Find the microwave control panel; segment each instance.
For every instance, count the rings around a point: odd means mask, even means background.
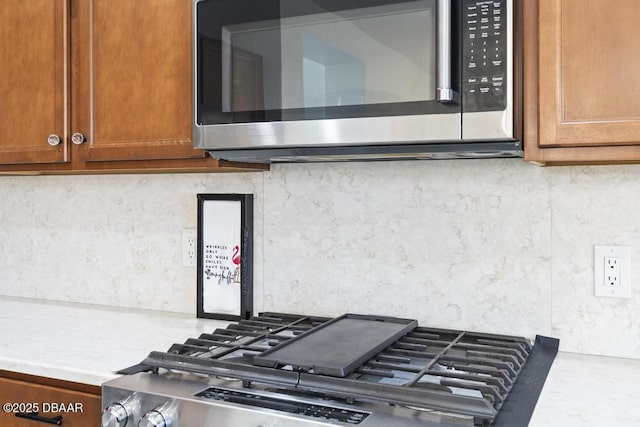
[[[463,51],[462,82],[462,100],[464,112],[497,111],[506,109],[507,61],[507,13],[505,0],[463,0],[462,16]]]

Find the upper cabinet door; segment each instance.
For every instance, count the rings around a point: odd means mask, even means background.
[[[74,44],[72,78],[73,86],[71,134],[80,133],[86,140],[74,149],[74,162],[168,159],[182,159],[204,157],[203,151],[192,149],[192,43],[191,2],[183,0],[141,0],[116,2],[105,0],[73,0],[72,39]]]
[[[640,32],[638,28],[640,13],[640,2],[632,0],[540,0],[538,14],[538,95],[539,147],[630,145],[640,143]]]
[[[67,106],[68,0],[1,0],[0,5],[0,59],[0,103],[0,164],[45,163],[63,162],[69,160],[66,140]],[[56,135],[60,142],[55,146],[56,140]],[[52,136],[50,145],[48,136]]]

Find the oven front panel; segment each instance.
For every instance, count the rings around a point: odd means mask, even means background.
[[[360,404],[352,405],[327,400],[293,397],[286,394],[241,388],[236,381],[182,375],[143,373],[119,378],[103,384],[102,405],[104,410],[120,401],[130,414],[126,425],[138,425],[139,420],[149,413],[157,417],[163,416],[167,426],[194,427],[210,426],[221,427],[290,427],[303,426],[311,427],[332,426],[393,427],[472,426],[474,422],[467,418],[459,418],[387,405]]]

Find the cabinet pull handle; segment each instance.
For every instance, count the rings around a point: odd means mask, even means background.
[[[19,418],[23,418],[32,420],[44,423],[56,425],[62,425],[63,418],[61,415],[55,416],[57,417],[50,418],[39,416],[39,412],[23,413],[18,412],[14,415]]]
[[[55,134],[50,134],[47,140],[48,144],[52,146],[56,146],[60,144],[62,141],[61,137]]]
[[[81,133],[77,132],[72,135],[71,140],[74,144],[79,145],[85,142],[86,140],[85,136]]]

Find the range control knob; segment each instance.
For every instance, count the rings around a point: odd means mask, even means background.
[[[123,427],[132,425],[132,420],[140,414],[140,400],[138,395],[135,393],[126,398],[110,405],[103,411],[101,421],[102,427]]]
[[[138,425],[140,427],[169,427],[164,417],[161,413],[156,410],[151,411],[147,412],[144,416],[140,421]]]
[[[168,401],[162,405],[146,413],[140,420],[138,424],[139,427],[171,427],[176,425],[178,414],[178,404],[174,401]]]
[[[122,404],[118,403],[114,403],[106,408],[103,412],[101,420],[102,420],[102,427],[122,427],[126,426],[129,419],[130,415],[127,410]]]

